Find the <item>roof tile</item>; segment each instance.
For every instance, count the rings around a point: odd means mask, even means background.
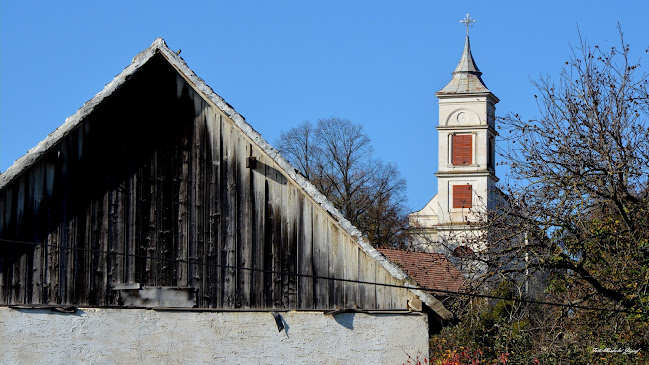
[[[387,259],[400,266],[417,284],[428,289],[447,291],[460,292],[466,291],[466,280],[460,272],[444,255],[437,253],[413,252],[404,250],[385,248],[378,248],[378,251],[382,253]]]

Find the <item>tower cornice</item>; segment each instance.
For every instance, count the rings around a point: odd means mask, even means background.
[[[441,100],[440,101],[445,99],[448,100],[456,98],[477,97],[485,97],[490,103],[496,104],[500,101],[498,97],[494,95],[491,91],[481,92],[469,92],[463,93],[451,92],[447,92],[443,89],[435,93],[436,97]]]
[[[442,130],[449,131],[456,130],[460,131],[481,130],[486,129],[492,132],[492,135],[499,136],[499,134],[492,125],[452,125],[450,126],[437,126],[436,129],[441,131]]]
[[[435,173],[435,176],[439,178],[447,178],[468,177],[488,177],[494,180],[494,182],[498,182],[499,178],[490,170],[465,170],[456,169],[458,170],[451,170],[439,171]]]

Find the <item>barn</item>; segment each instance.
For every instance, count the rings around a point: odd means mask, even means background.
[[[442,303],[366,242],[354,227],[229,105],[187,67],[187,63],[159,38],[75,114],[0,176],[0,363],[120,362],[267,363],[402,363],[428,354],[428,332],[454,317]]]

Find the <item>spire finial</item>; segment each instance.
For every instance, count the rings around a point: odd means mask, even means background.
[[[467,36],[468,38],[469,32],[469,27],[471,23],[475,23],[475,20],[470,18],[469,15],[469,13],[467,13],[465,18],[459,21],[466,26],[466,30]]]

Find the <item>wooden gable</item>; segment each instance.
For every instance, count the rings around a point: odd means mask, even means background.
[[[183,60],[168,49],[161,39],[136,58],[133,64],[65,124],[0,177],[0,304],[67,304],[81,306],[125,306],[125,297],[142,288],[184,289],[199,308],[236,309],[333,309],[357,306],[367,309],[407,309],[407,301],[421,299],[445,319],[452,315],[427,292],[374,284],[402,285],[407,283],[405,274],[366,243],[348,222],[229,106],[187,68]]]

